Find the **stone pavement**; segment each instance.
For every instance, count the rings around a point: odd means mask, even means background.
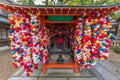
[[[16,72],[11,78],[8,79],[11,80],[120,80],[120,67],[118,67],[114,65],[107,60],[105,61],[100,61],[95,65],[95,69],[86,69],[78,73],[74,73],[73,70],[74,69],[48,69],[46,74],[42,74],[41,69],[41,64],[39,64],[39,70],[34,70],[33,75],[30,77],[25,77],[24,75],[24,69],[21,68],[21,71]],[[23,73],[21,73],[22,71]]]
[[[0,47],[0,51],[2,51],[10,49],[10,47],[8,46],[2,46],[4,47]]]
[[[95,65],[95,69],[97,72],[98,73],[106,80],[120,80],[120,67],[117,66],[112,64],[112,63],[107,60],[105,61],[100,61]]]
[[[20,68],[17,69],[12,66],[12,62],[11,53],[10,49],[7,47],[3,47],[1,48],[0,46],[0,80],[8,80],[8,78],[9,78]],[[3,49],[3,50],[2,51],[2,49]]]

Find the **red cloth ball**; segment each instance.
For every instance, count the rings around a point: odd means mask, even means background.
[[[20,58],[19,57],[18,62],[20,62],[24,59]]]
[[[88,22],[92,22],[92,18],[90,17],[88,17]]]
[[[13,63],[11,64],[16,68],[18,68],[17,64]]]
[[[12,20],[10,20],[10,24],[14,24],[16,23]]]
[[[64,42],[63,38],[58,38],[57,40],[58,44],[63,44],[63,40]]]

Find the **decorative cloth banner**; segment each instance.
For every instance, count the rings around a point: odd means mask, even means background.
[[[33,68],[36,69],[38,69],[38,64],[41,59],[41,54],[45,54],[44,57],[48,56],[47,55],[47,34],[43,27],[39,26],[37,19],[37,16],[33,14],[30,14],[30,13],[27,15],[23,13],[16,13],[12,14],[9,14],[10,26],[10,34],[11,34],[9,38],[10,38],[11,43],[12,57],[13,61],[12,65],[16,67],[23,66],[25,69],[25,74],[26,76],[30,76],[32,74]],[[44,63],[46,63],[47,59],[45,58],[43,62]],[[46,54],[44,53],[46,52]]]
[[[79,65],[80,63],[80,68],[81,70],[85,68],[94,68],[94,66],[98,59],[99,60],[103,60],[107,59],[107,58],[109,54],[109,48],[111,44],[109,39],[111,35],[110,32],[110,28],[112,27],[111,22],[111,18],[109,17],[104,17],[100,18],[98,13],[93,13],[89,16],[84,16],[84,17],[82,16],[78,19],[77,24],[75,31],[75,38],[74,51],[76,54],[76,58],[74,59],[78,60]]]

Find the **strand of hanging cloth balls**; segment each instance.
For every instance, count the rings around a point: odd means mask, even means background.
[[[10,25],[11,23],[10,28],[10,32],[11,36],[10,34],[11,48],[12,52],[13,66],[17,67],[22,66],[25,68],[25,75],[28,76],[32,75],[33,69],[38,69],[38,64],[41,59],[41,52],[42,54],[42,60],[44,64],[46,64],[47,58],[47,52],[48,54],[47,45],[47,34],[46,30],[47,31],[45,27],[40,26],[38,23],[37,16],[32,14],[25,15],[27,14],[13,13],[15,14],[11,14],[9,15]]]
[[[75,36],[74,49],[75,49],[74,51],[76,54],[76,59],[80,65],[80,69],[82,70],[86,68],[94,68],[95,63],[99,60],[106,60],[109,54],[109,50],[111,43],[109,38],[112,36],[111,31],[111,26],[112,28],[111,21],[111,17],[108,16],[102,17],[101,18],[99,13],[93,13],[86,18],[86,16],[82,16],[78,19],[76,28],[75,32]]]

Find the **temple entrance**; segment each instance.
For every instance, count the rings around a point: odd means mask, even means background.
[[[62,69],[67,68],[73,68],[75,73],[78,73],[78,64],[76,60],[74,60],[74,54],[73,50],[74,50],[72,46],[73,45],[74,33],[74,29],[76,25],[72,23],[73,24],[59,23],[48,23],[50,24],[45,24],[46,27],[48,31],[48,40],[49,38],[48,45],[48,62],[47,64],[43,64],[42,71],[43,75],[44,74],[46,73],[48,68],[57,68],[59,69],[64,68]]]
[[[67,78],[65,79],[73,79],[75,78],[78,80],[78,78],[84,80],[101,80],[108,79],[115,80],[119,77],[113,74],[117,71],[114,69],[114,65],[110,65],[112,64],[105,62],[98,62],[99,60],[106,60],[109,54],[109,49],[111,44],[110,39],[109,40],[111,33],[110,35],[111,30],[110,30],[112,22],[110,17],[108,15],[116,11],[120,11],[120,5],[119,3],[114,5],[103,5],[99,6],[91,5],[93,6],[88,5],[80,6],[81,5],[76,6],[58,5],[50,5],[52,6],[44,5],[21,5],[13,4],[9,2],[5,2],[9,0],[5,0],[0,3],[0,9],[4,10],[9,12],[8,18],[10,23],[10,35],[9,37],[11,42],[11,46],[12,60],[13,60],[12,65],[15,67],[22,67],[24,71],[25,70],[23,74],[19,74],[19,70],[14,76],[12,80],[30,79],[34,79],[34,80],[43,78],[45,77],[40,76],[40,73],[45,74],[56,74],[52,75],[54,80],[59,79],[56,76],[57,73],[60,79],[63,75]],[[47,72],[48,67],[49,68],[56,69],[56,68],[63,69],[63,72],[57,71],[58,70],[51,71],[52,73]],[[70,75],[66,75],[66,72],[69,73],[71,72],[65,70],[65,68],[72,68],[75,72]],[[81,74],[77,77],[75,73]],[[97,62],[98,63],[93,70],[94,66]],[[19,75],[19,78],[16,77],[17,73]],[[31,78],[29,77],[26,78],[25,76],[32,76]],[[109,69],[106,65],[111,66]],[[37,72],[33,69],[38,69]],[[88,69],[86,68],[91,68],[92,70]],[[75,28],[75,34],[74,31],[74,26]],[[47,80],[51,77],[48,75],[46,76],[50,77]],[[79,73],[79,69],[80,67],[80,72]],[[73,41],[75,42],[73,45]],[[42,62],[39,61],[42,60]],[[38,77],[36,75],[37,73]],[[73,78],[71,76],[73,75]],[[21,77],[24,76],[24,78]],[[40,65],[38,64],[41,63]],[[112,72],[114,73],[109,73]],[[111,76],[106,76],[109,75]]]
[[[74,30],[74,26],[72,27],[69,26],[71,25],[63,24],[54,24],[50,25],[47,25],[47,27],[49,31],[49,43],[48,48],[49,54],[48,52],[49,58],[48,62],[55,62],[59,64],[63,64],[67,62],[73,62],[74,60],[73,52],[72,47],[72,42],[73,44],[72,40],[73,36],[72,38],[73,35],[71,34],[75,31],[72,30]]]

